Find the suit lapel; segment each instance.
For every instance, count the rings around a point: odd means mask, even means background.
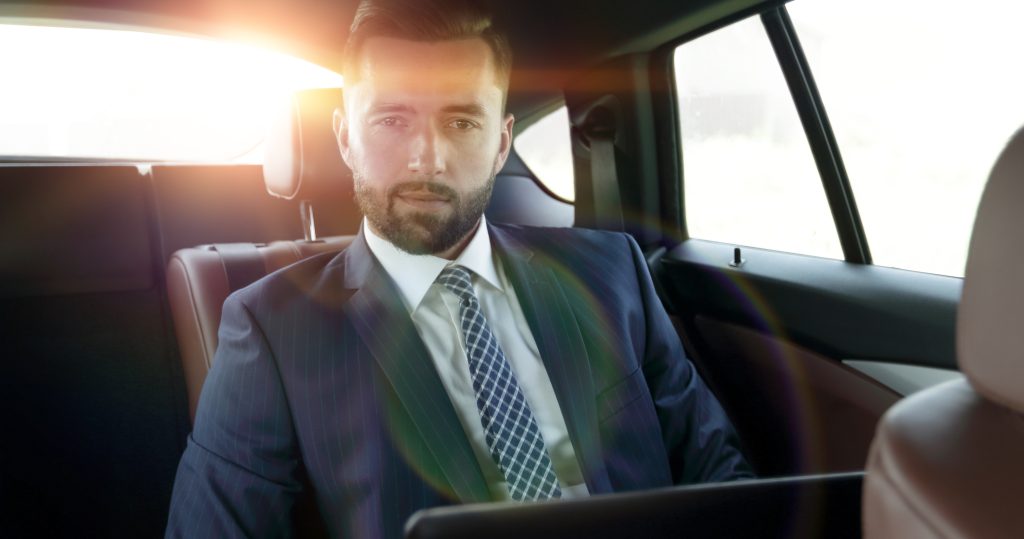
[[[588,356],[576,317],[563,288],[551,268],[504,230],[490,226],[489,232],[500,259],[514,288],[550,379],[569,432],[569,436],[590,492],[594,494],[612,491],[600,449],[594,385]]]
[[[408,415],[436,460],[458,499],[464,502],[489,501],[490,495],[471,446],[426,348],[416,330],[394,284],[377,262],[360,232],[346,252],[345,287],[356,291],[345,305],[346,313],[383,372]]]

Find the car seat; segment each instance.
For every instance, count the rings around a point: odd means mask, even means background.
[[[945,538],[1024,537],[1024,287],[1019,276],[1024,265],[1024,252],[1017,243],[1024,221],[1024,129],[1013,137],[996,162],[981,200],[971,239],[957,324],[957,357],[966,379],[949,382],[903,399],[886,413],[877,429],[868,462],[863,505],[863,520],[865,537],[940,537]]]

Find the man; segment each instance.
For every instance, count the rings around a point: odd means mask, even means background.
[[[340,255],[315,257],[279,271],[232,295],[224,304],[218,351],[200,401],[193,431],[175,481],[168,536],[280,536],[311,524],[322,524],[332,536],[400,537],[405,519],[419,508],[458,502],[563,498],[751,476],[726,416],[690,364],[652,286],[643,256],[634,241],[624,234],[570,229],[532,229],[491,225],[482,217],[496,176],[511,150],[513,117],[503,111],[511,58],[505,39],[491,28],[488,16],[470,4],[412,0],[376,0],[359,6],[347,48],[345,111],[336,111],[335,126],[340,152],[354,174],[357,200],[366,218],[358,238]]]

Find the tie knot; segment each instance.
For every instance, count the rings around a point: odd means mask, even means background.
[[[475,298],[475,294],[472,285],[470,272],[464,267],[456,265],[447,267],[441,272],[436,281],[444,286],[455,294],[461,300],[465,302]]]

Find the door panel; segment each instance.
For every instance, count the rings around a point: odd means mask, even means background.
[[[747,448],[752,463],[761,475],[770,476],[849,471],[863,469],[876,422],[883,412],[899,399],[899,395],[860,373],[824,356],[780,338],[738,325],[699,315],[681,323],[692,330],[691,346],[702,350],[694,359],[695,364],[726,407]]]
[[[886,409],[899,399],[901,395],[858,370],[844,364],[843,359],[866,358],[883,362],[955,368],[953,339],[961,280],[957,279],[743,247],[741,266],[730,267],[734,245],[689,239],[654,262],[653,269],[665,301],[675,319],[696,365],[725,406],[739,432],[757,472],[766,476],[863,469],[876,423]]]
[[[962,279],[743,247],[740,255],[745,261],[738,269],[728,266],[733,257],[733,245],[692,239],[684,242],[663,257],[658,272],[671,305],[752,327],[763,327],[836,359],[868,359],[955,369],[954,329]]]

